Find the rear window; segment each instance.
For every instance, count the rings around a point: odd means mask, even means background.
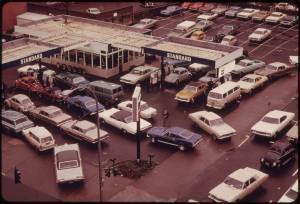
[[[217,99],[222,99],[222,94],[211,92],[209,93],[209,97]]]
[[[80,166],[79,161],[79,156],[77,151],[75,150],[65,150],[67,151],[60,152],[56,154],[57,162],[58,169],[60,170],[62,169],[75,168]]]
[[[52,137],[49,136],[41,139],[41,143],[44,143],[52,141]]]

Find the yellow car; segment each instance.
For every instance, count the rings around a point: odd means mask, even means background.
[[[191,39],[198,40],[202,40],[204,38],[205,34],[203,31],[199,30],[195,31],[194,31],[190,37]]]
[[[194,103],[197,97],[198,97],[205,93],[208,87],[206,83],[200,82],[191,82],[185,86],[184,89],[183,89],[176,94],[175,100],[176,100],[180,102],[185,102],[189,103],[190,102]]]

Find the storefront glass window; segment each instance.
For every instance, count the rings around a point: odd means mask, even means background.
[[[87,66],[91,66],[91,53],[86,52],[85,55],[85,61]]]
[[[102,69],[106,69],[106,56],[102,56],[101,54],[101,67]]]
[[[108,59],[107,57],[108,61],[108,66],[107,64],[108,69],[112,69],[112,55],[108,55]]]
[[[96,54],[93,54],[93,65],[96,69],[98,67],[99,69],[100,65],[100,56]]]
[[[118,53],[114,53],[116,54],[113,54],[113,67],[117,67],[118,65]]]
[[[62,60],[68,61],[68,51],[67,51],[63,53],[62,56]]]
[[[123,57],[124,63],[127,63],[128,61],[128,50],[123,50]]]
[[[76,54],[75,50],[70,50],[69,53],[70,61],[72,62],[76,62]]]
[[[76,63],[84,65],[84,53],[83,52],[78,50],[77,53],[77,58],[78,62]]]
[[[133,51],[129,51],[129,61],[132,61],[133,59]]]

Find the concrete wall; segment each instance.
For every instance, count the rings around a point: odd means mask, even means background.
[[[8,2],[4,4],[2,8],[2,32],[4,33],[11,29],[13,29],[14,25],[18,24],[17,23],[16,16],[17,16],[25,12],[27,12],[27,3],[25,2]]]

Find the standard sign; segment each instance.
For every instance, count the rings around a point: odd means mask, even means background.
[[[135,122],[139,121],[140,109],[141,93],[141,88],[140,86],[136,86],[134,92],[132,96],[132,104],[133,110],[132,112],[133,122]]]
[[[191,57],[178,54],[171,53],[167,53],[167,57],[169,58],[178,60],[187,61],[191,62],[191,60],[192,62]]]
[[[24,64],[30,62],[35,61],[35,60],[43,58],[43,54],[41,53],[39,54],[38,54],[28,57],[21,59],[20,60],[20,64]]]

